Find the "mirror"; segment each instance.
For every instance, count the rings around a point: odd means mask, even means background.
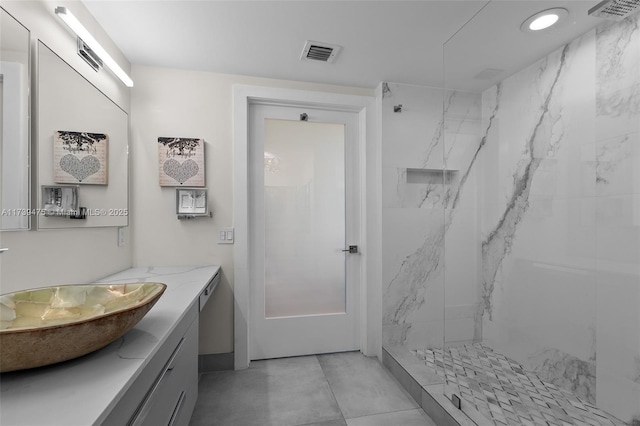
[[[0,185],[0,230],[12,230],[29,229],[30,223],[29,200],[30,196],[29,155],[30,122],[29,117],[30,57],[29,59],[30,32],[3,9],[0,7],[0,162],[1,166]]]
[[[44,211],[47,200],[43,199],[42,187],[58,187],[77,186],[77,206],[86,208],[86,216],[81,217],[69,212],[58,215],[38,214],[38,229],[122,226],[128,226],[128,115],[106,96],[58,56],[43,43],[38,42],[38,111],[37,122],[38,192],[37,209]]]

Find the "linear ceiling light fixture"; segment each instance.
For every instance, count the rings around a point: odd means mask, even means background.
[[[96,40],[89,32],[66,7],[60,7],[56,7],[55,12],[66,24],[105,64],[127,87],[133,87],[133,81],[126,73]]]

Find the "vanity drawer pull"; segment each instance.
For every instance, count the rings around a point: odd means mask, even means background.
[[[182,391],[180,395],[177,403],[175,407],[170,420],[168,424],[168,426],[173,426],[178,418],[180,412],[185,401],[185,395],[186,395],[185,391]]]
[[[184,343],[184,337],[183,337],[174,351],[168,363],[166,370],[169,371],[173,370],[175,366],[176,359],[181,350]]]

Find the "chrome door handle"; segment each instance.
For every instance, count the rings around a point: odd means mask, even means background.
[[[0,248],[0,254],[5,252],[9,250],[8,248]]]
[[[356,245],[349,245],[348,249],[343,249],[342,252],[347,252],[351,254],[357,254],[358,252],[358,246]]]

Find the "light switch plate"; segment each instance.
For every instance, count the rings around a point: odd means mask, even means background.
[[[218,238],[218,244],[233,244],[234,242],[234,228],[221,228],[219,229]]]

